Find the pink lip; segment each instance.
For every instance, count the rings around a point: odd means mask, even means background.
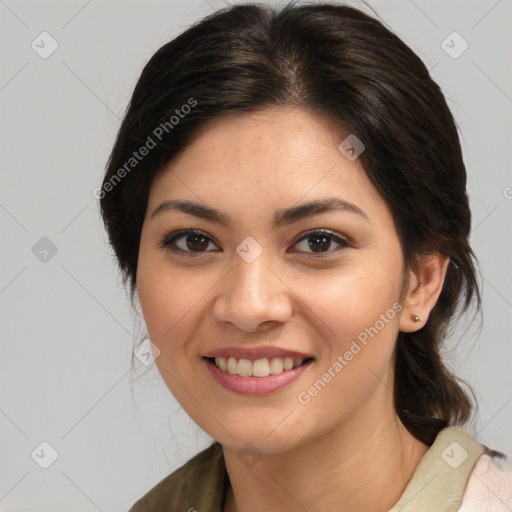
[[[273,346],[269,346],[265,347],[230,347],[216,349],[206,354],[201,354],[205,357],[234,357],[238,359],[243,358],[253,360],[264,358],[280,357],[283,358],[287,357],[298,358],[312,358],[311,355],[296,351],[283,349]]]
[[[279,374],[271,375],[264,377],[246,377],[231,374],[220,369],[213,363],[207,359],[203,358],[204,363],[215,380],[225,388],[236,393],[252,396],[266,395],[274,392],[280,389],[294,381],[310,367],[314,360],[312,360],[292,370],[286,370]]]

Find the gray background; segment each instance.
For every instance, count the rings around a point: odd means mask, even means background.
[[[124,110],[143,65],[159,47],[199,18],[226,4],[221,1],[28,1],[0,0],[2,63],[0,73],[0,131],[1,156],[0,221],[1,225],[0,308],[2,327],[0,418],[1,433],[0,502],[1,511],[124,511],[156,483],[210,443],[174,401],[154,367],[139,363],[132,373],[130,366],[132,346],[145,335],[142,318],[130,308],[109,249],[93,191],[98,186]],[[510,151],[512,139],[511,0],[451,1],[370,1],[388,25],[420,55],[447,96],[462,133],[474,221],[471,242],[481,264],[484,302],[482,331],[461,329],[453,336],[447,361],[475,388],[481,408],[476,422],[465,429],[488,445],[512,454],[512,310],[512,180]],[[57,41],[58,49],[45,60],[31,46],[33,41],[48,52],[51,41],[39,36],[45,30]],[[455,30],[470,44],[466,52],[453,59],[464,43],[457,36],[447,39],[452,57],[443,49],[442,42]],[[46,470],[39,465],[50,462],[51,448],[39,445],[46,440],[59,456]]]

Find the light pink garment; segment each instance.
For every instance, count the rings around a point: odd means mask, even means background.
[[[512,512],[512,463],[509,458],[503,459],[483,454],[478,459],[473,469],[468,481],[461,505],[457,512]]]

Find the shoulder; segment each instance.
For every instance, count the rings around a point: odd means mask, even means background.
[[[399,500],[389,512],[490,512],[512,511],[512,508],[494,509],[491,503],[490,508],[479,508],[482,501],[481,496],[481,488],[472,488],[470,497],[466,497],[466,492],[469,488],[469,482],[473,475],[473,482],[483,475],[494,455],[498,453],[491,450],[464,431],[452,426],[444,428],[438,432],[433,443],[420,461],[411,479]],[[464,499],[471,502],[476,497],[476,506],[460,509]]]
[[[154,486],[131,507],[129,512],[166,512],[202,510],[220,511],[220,507],[227,478],[221,446],[216,442],[199,453]]]
[[[512,508],[512,461],[506,455],[491,451],[488,451],[479,457],[468,480],[462,503],[459,512],[509,512]]]

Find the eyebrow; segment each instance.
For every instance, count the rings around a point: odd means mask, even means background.
[[[323,213],[336,211],[353,213],[370,222],[369,216],[356,205],[348,201],[333,197],[321,199],[309,202],[288,208],[276,210],[274,217],[272,229],[297,222],[299,220]],[[221,225],[227,227],[231,226],[231,219],[229,215],[224,212],[199,203],[186,200],[173,199],[161,203],[153,212],[150,219],[161,213],[175,210],[183,212]]]

